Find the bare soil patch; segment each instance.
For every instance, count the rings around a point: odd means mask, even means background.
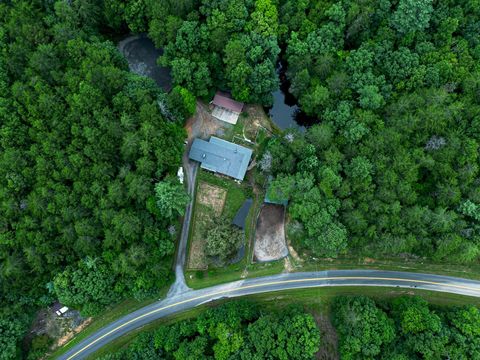
[[[212,222],[213,218],[221,216],[224,207],[227,194],[227,189],[204,182],[200,182],[198,188],[196,198],[197,204],[194,217],[192,224],[193,227],[190,247],[189,251],[188,264],[188,269],[206,269],[208,266],[207,258],[205,254],[205,232]]]
[[[280,259],[288,255],[288,250],[285,239],[284,220],[285,207],[281,205],[269,204],[263,204],[257,222],[255,237],[254,252],[254,256],[257,261],[270,261]]]
[[[187,120],[185,127],[187,131],[189,141],[195,138],[199,137],[205,139],[209,138],[211,135],[220,136],[224,135],[226,129],[230,129],[233,127],[232,125],[217,119],[212,116],[209,106],[201,101],[197,100],[196,112],[191,118]]]
[[[226,189],[203,182],[199,183],[198,196],[198,202],[203,205],[210,207],[214,212],[216,216],[220,216],[222,212],[224,206],[227,193]]]
[[[284,258],[284,272],[289,273],[294,271],[294,269],[290,260],[288,256]]]
[[[207,269],[208,265],[206,261],[205,248],[205,243],[202,238],[192,238],[192,242],[190,246],[189,253],[188,269]]]
[[[257,130],[258,127],[262,126],[268,129],[268,130],[272,130],[272,124],[270,119],[266,113],[261,105],[255,104],[248,104],[244,107],[243,111],[248,114],[248,117],[250,121],[251,125],[254,130]]]
[[[70,309],[62,316],[57,316],[51,308],[46,308],[39,311],[28,333],[25,338],[25,343],[29,343],[34,337],[46,335],[53,340],[53,342],[49,350],[52,351],[68,342],[70,340],[79,332],[91,323],[92,318],[83,318],[77,310]]]
[[[71,331],[67,333],[59,339],[57,341],[55,348],[62,346],[72,339],[74,336],[80,332],[92,322],[93,318],[87,318],[83,323],[75,328]]]

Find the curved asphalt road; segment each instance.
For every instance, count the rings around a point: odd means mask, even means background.
[[[411,288],[480,297],[480,281],[437,275],[402,272],[365,270],[336,270],[332,271],[326,271],[302,273],[291,273],[243,280],[220,285],[204,289],[186,291],[152,304],[129,314],[105,327],[81,342],[58,359],[83,359],[113,340],[135,329],[153,321],[194,307],[221,298],[230,298],[254,294],[292,289],[335,286],[378,286]]]

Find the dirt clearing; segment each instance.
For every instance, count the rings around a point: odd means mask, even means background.
[[[271,261],[283,258],[288,255],[288,249],[285,242],[284,217],[285,208],[281,205],[269,204],[263,204],[257,222],[255,237],[254,252],[255,261]]]
[[[214,218],[218,218],[222,213],[224,207],[227,194],[227,189],[204,182],[199,182],[196,201],[197,201],[194,218],[192,221],[192,231],[191,242],[189,251],[188,264],[188,269],[205,269],[208,267],[207,258],[205,254],[205,233]]]
[[[199,183],[198,196],[198,202],[203,205],[210,207],[212,209],[216,216],[220,216],[222,212],[224,206],[227,193],[226,189],[222,188],[203,182]]]
[[[208,105],[199,100],[197,100],[196,112],[192,117],[187,120],[185,127],[187,131],[189,142],[193,139],[198,137],[204,139],[208,139],[212,135],[222,137],[225,133],[226,130],[230,129],[234,126],[232,125],[217,119],[214,117],[212,115]]]

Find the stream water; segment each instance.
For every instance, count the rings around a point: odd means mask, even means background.
[[[288,90],[290,86],[285,74],[285,68],[280,62],[277,68],[277,70],[280,80],[280,89],[273,93],[274,102],[271,108],[265,108],[270,117],[279,128],[283,130],[290,128],[295,128],[302,132],[304,132],[306,128],[312,125],[316,122],[316,119],[305,114],[299,107],[296,99]]]
[[[158,86],[162,88],[166,91],[170,91],[172,84],[171,77],[169,68],[159,66],[156,62],[159,56],[163,55],[163,50],[155,48],[154,44],[149,38],[144,35],[134,35],[126,38],[118,43],[118,47],[120,51],[125,57],[129,65],[130,70],[135,73],[144,76],[150,77],[156,82]]]
[[[127,60],[131,71],[137,74],[152,78],[158,85],[166,91],[170,91],[172,84],[172,80],[169,68],[158,66],[156,60],[163,54],[163,50],[155,48],[153,42],[145,35],[135,35],[129,36],[118,43],[118,48]],[[272,107],[265,109],[275,124],[281,129],[295,128],[302,132],[308,127],[315,123],[316,119],[308,116],[300,110],[295,97],[288,91],[290,84],[287,79],[285,73],[285,66],[280,62],[277,68],[277,72],[280,78],[280,89],[272,93],[274,100]]]

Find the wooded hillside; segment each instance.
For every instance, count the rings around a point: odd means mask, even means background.
[[[480,3],[476,0],[337,0],[75,0],[69,1],[13,0],[0,2],[0,345],[2,358],[17,358],[19,341],[36,309],[59,299],[88,315],[98,313],[103,307],[129,295],[140,298],[157,293],[171,278],[170,264],[174,248],[174,222],[187,197],[181,195],[175,205],[165,200],[180,189],[173,179],[182,157],[184,133],[181,121],[167,121],[162,115],[156,100],[166,98],[151,80],[131,74],[114,42],[129,33],[147,33],[157,47],[165,49],[159,63],[171,67],[174,89],[167,102],[176,107],[175,118],[191,115],[197,96],[209,100],[215,89],[230,89],[235,99],[270,106],[280,82],[275,68],[283,61],[290,92],[315,123],[303,134],[291,130],[271,138],[258,160],[264,173],[273,177],[270,197],[289,197],[290,234],[295,247],[318,257],[356,256],[425,258],[437,262],[478,264],[480,253]]]
[[[158,292],[171,279],[171,258],[174,251],[174,237],[167,230],[177,214],[167,216],[155,209],[154,186],[169,174],[175,175],[183,152],[184,131],[181,124],[167,121],[161,116],[157,102],[159,90],[151,80],[130,74],[126,63],[114,44],[100,34],[95,2],[77,1],[70,6],[67,2],[16,1],[0,4],[0,213],[0,334],[2,359],[17,358],[15,346],[16,340],[28,324],[28,317],[37,307],[51,304],[53,300],[60,299],[63,303],[81,310],[84,315],[95,314],[105,306],[127,296],[144,297]]]

